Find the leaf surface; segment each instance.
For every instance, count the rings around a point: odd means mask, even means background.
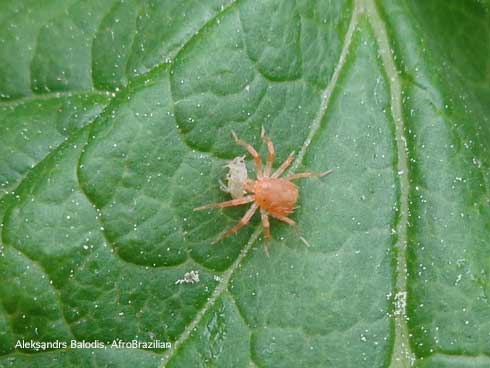
[[[103,1],[26,1],[0,3],[0,367],[116,366],[129,367],[485,367],[489,365],[490,181],[490,59],[489,4],[485,2],[337,1]],[[219,188],[226,161],[246,152],[230,138],[231,129],[265,155],[259,132],[263,125],[276,145],[276,168],[293,149],[298,154],[290,172],[335,170],[331,176],[299,181],[300,199],[293,218],[312,247],[305,247],[294,229],[273,219],[269,258],[264,255],[259,216],[237,234],[211,246],[212,239],[243,217],[245,207],[193,212],[196,206],[230,199]],[[16,341],[115,341],[171,341],[170,349],[15,349]],[[190,270],[200,273],[197,283],[178,283]],[[249,174],[255,169],[248,159]]]

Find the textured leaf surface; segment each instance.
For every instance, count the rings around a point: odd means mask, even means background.
[[[483,1],[271,1],[36,1],[0,2],[0,367],[164,367],[488,367],[490,363],[490,184],[490,5]],[[213,246],[215,235],[239,220],[245,208],[192,212],[194,206],[229,199],[219,188],[226,161],[245,152],[230,139],[231,129],[265,153],[259,134],[263,125],[275,142],[278,162],[294,150],[299,154],[292,171],[322,171],[334,167],[334,175],[300,182],[301,199],[293,217],[312,246],[307,249],[291,227],[272,221],[271,257],[265,257],[258,218],[235,236]],[[17,340],[171,341],[172,349],[73,349],[42,351],[14,348]],[[189,270],[199,271],[199,283],[175,284]]]

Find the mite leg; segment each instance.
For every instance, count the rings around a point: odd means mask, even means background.
[[[271,214],[271,216],[292,226],[295,227],[297,226],[297,223],[293,220],[285,216],[275,215],[276,214]]]
[[[220,234],[218,237],[212,244],[216,244],[217,243],[228,236],[229,236],[237,232],[243,227],[248,224],[249,221],[256,211],[258,207],[258,205],[254,203],[240,220],[237,224],[226,231]]]
[[[322,177],[328,175],[333,172],[333,170],[329,170],[327,171],[322,173],[308,172],[300,173],[291,175],[285,178],[285,179],[290,181],[303,178],[314,177]]]
[[[262,178],[262,161],[260,156],[253,146],[238,138],[238,137],[235,132],[231,131],[232,135],[236,143],[247,149],[247,150],[253,158],[255,162],[257,175],[257,178]]]
[[[267,213],[264,209],[260,208],[262,224],[264,228],[265,237],[264,250],[264,251],[267,257],[269,257],[268,244],[270,240],[271,236],[269,219]]]
[[[267,146],[268,152],[268,156],[264,172],[264,177],[269,177],[271,173],[272,167],[275,157],[275,151],[274,146],[271,140],[266,134],[264,128],[262,127],[261,133],[261,137],[266,144]]]
[[[260,212],[261,212],[261,216],[262,224],[264,228],[265,236],[265,238],[268,242],[271,238],[270,225],[267,212],[263,209],[261,209]]]
[[[294,151],[290,153],[290,154],[287,158],[273,174],[271,177],[273,178],[277,178],[281,175],[282,175],[284,171],[288,168],[293,161],[294,159]]]
[[[227,207],[236,206],[252,202],[256,199],[254,195],[249,195],[241,198],[231,200],[222,202],[205,205],[195,208],[194,207],[194,211],[198,211],[206,209],[215,208],[222,208]]]
[[[294,228],[298,236],[306,246],[310,247],[310,245],[306,239],[302,236],[297,225],[297,223],[293,220],[285,216],[280,216],[271,214],[273,217],[290,225]]]

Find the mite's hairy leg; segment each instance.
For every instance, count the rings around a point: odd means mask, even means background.
[[[258,179],[262,178],[263,174],[262,173],[262,161],[260,156],[253,146],[244,141],[239,138],[238,137],[235,132],[232,131],[231,133],[236,143],[247,149],[247,150],[253,158],[255,162],[256,167],[257,177]]]
[[[213,245],[217,243],[228,236],[229,236],[237,232],[243,227],[248,224],[248,223],[258,208],[258,205],[254,203],[236,225],[232,227],[226,231],[220,234],[217,239],[213,241]]]
[[[194,211],[198,211],[206,209],[215,208],[220,208],[236,206],[252,202],[256,199],[254,195],[249,195],[241,198],[234,199],[232,200],[204,205],[193,209]]]

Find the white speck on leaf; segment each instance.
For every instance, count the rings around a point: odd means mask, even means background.
[[[190,270],[192,271],[188,272],[185,273],[183,278],[176,281],[175,284],[182,284],[184,283],[189,284],[189,283],[193,284],[199,282],[199,273],[198,271]]]

